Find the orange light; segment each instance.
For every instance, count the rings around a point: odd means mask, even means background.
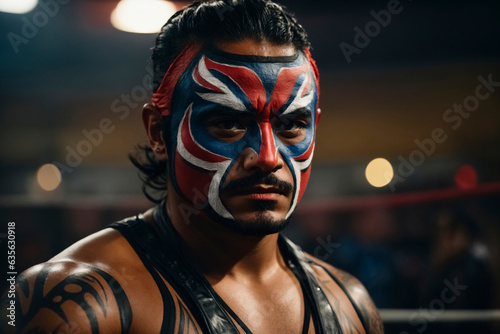
[[[168,20],[172,15],[176,13],[177,9],[176,5],[170,1],[154,0],[121,0],[113,11],[110,18],[112,25],[116,28],[123,31],[135,33],[156,33],[160,32],[161,28]]]
[[[389,161],[383,158],[376,158],[371,161],[367,166],[365,171],[365,175],[367,180],[372,186],[377,187],[382,187],[390,183],[393,178],[394,174],[393,168]]]
[[[55,165],[51,164],[45,164],[38,169],[37,176],[37,181],[41,188],[46,191],[52,191],[56,189],[60,185],[61,181],[61,174],[59,170]]]

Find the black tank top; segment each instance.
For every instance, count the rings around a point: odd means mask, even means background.
[[[142,215],[116,222],[109,226],[119,231],[127,240],[136,252],[155,281],[161,294],[164,304],[164,312],[161,333],[173,333],[176,316],[173,298],[164,282],[162,276],[170,284],[186,305],[204,333],[218,334],[223,333],[240,333],[232,319],[247,333],[252,333],[248,328],[213,289],[205,278],[186,257],[179,235],[173,227],[162,202],[154,211],[154,218],[157,223],[158,231],[156,231],[143,219]],[[286,263],[298,280],[303,291],[305,308],[303,334],[308,333],[311,314],[316,333],[327,334],[342,334],[338,319],[326,296],[316,279],[310,266],[311,261],[305,257],[301,249],[281,234],[278,239],[279,249]]]

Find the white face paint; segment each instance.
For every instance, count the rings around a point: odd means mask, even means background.
[[[242,151],[249,148],[256,152],[258,159],[277,159],[279,153],[292,173],[294,181],[293,195],[287,217],[291,214],[303,193],[309,177],[309,168],[313,154],[318,94],[311,65],[305,55],[301,53],[292,57],[268,58],[264,61],[259,57],[233,55],[229,57],[214,53],[207,52],[196,56],[176,85],[171,108],[171,132],[174,139],[169,152],[175,152],[173,159],[169,159],[172,182],[177,191],[192,203],[198,203],[201,197],[208,205],[202,207],[223,218],[233,219],[233,216],[222,203],[220,189],[231,167]],[[224,110],[234,116],[252,114],[254,119],[248,126],[242,138],[237,141],[229,143],[219,139],[210,134],[205,123],[207,115]],[[288,117],[299,111],[305,111],[310,115],[311,120],[306,129],[306,134],[300,142],[292,145],[284,143],[276,136],[271,124],[271,117]]]

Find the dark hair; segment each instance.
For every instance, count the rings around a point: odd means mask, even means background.
[[[175,58],[189,42],[199,43],[203,48],[213,46],[219,42],[236,42],[244,40],[267,41],[277,45],[294,45],[297,50],[304,51],[309,45],[306,32],[296,19],[281,6],[269,0],[214,0],[196,2],[177,13],[168,20],[157,37],[151,58],[153,69],[153,90],[156,91],[161,83],[168,68]],[[147,198],[157,203],[163,199],[164,195],[160,194],[157,198],[150,193],[148,188],[154,191],[161,192],[166,191],[167,171],[166,162],[158,161],[148,145],[138,145],[136,153],[129,155],[130,161],[140,170],[143,183],[143,191]],[[165,116],[162,121],[163,136],[166,140],[169,118]]]

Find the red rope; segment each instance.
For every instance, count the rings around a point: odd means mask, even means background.
[[[330,198],[322,200],[308,200],[304,199],[296,211],[300,214],[309,214],[321,212],[324,213],[338,211],[347,211],[362,210],[377,207],[390,207],[447,201],[464,198],[478,197],[488,195],[500,194],[500,182],[491,182],[493,183],[482,184],[470,189],[450,188],[407,193],[402,193],[387,195],[381,195],[361,196],[345,198]]]

